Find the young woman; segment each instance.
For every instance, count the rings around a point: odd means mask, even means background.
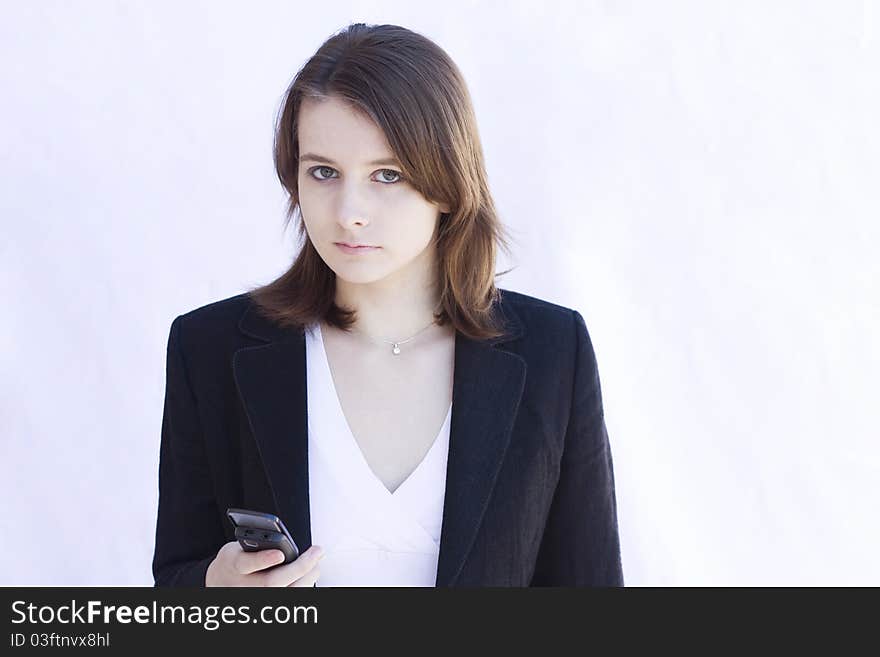
[[[159,474],[159,503],[153,571],[156,586],[623,586],[611,452],[605,426],[596,360],[583,318],[577,311],[495,286],[496,247],[510,250],[491,198],[471,100],[459,70],[444,51],[425,37],[398,26],[354,24],[330,38],[300,70],[287,92],[277,126],[274,165],[290,200],[286,221],[298,214],[302,247],[288,271],[267,285],[177,316],[170,327]],[[279,515],[303,554],[285,565],[280,551],[243,552],[224,513],[231,506]]]

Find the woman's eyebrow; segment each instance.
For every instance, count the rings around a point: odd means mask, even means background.
[[[338,164],[330,158],[311,153],[306,153],[300,156],[300,161],[305,161],[326,162],[333,165]],[[396,158],[384,158],[371,161],[366,164],[371,165],[393,165],[400,166]]]

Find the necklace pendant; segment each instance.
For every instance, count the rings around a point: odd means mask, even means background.
[[[394,355],[398,355],[401,351],[397,343],[393,343],[393,347],[392,352]]]

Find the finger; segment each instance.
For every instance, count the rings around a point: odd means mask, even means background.
[[[288,586],[294,581],[302,577],[314,567],[323,555],[318,546],[313,546],[292,562],[266,572],[264,575],[264,586],[284,587]]]
[[[291,587],[313,587],[318,580],[320,575],[320,564],[316,564],[311,570],[302,577],[289,585]]]
[[[242,550],[236,555],[234,567],[237,572],[243,575],[249,574],[260,571],[283,562],[285,557],[282,551],[275,549],[269,549],[255,552],[247,552]]]
[[[287,587],[294,581],[302,577],[314,567],[323,555],[313,546],[294,561],[293,562],[268,571],[262,574],[263,582],[263,586],[282,587]]]

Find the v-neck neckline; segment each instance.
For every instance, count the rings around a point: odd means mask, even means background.
[[[329,393],[333,398],[335,411],[339,420],[339,426],[344,428],[346,435],[344,441],[356,454],[355,458],[359,463],[363,470],[385,495],[392,499],[398,500],[404,496],[400,492],[409,489],[434,457],[441,443],[447,443],[444,439],[444,433],[451,420],[452,404],[450,404],[443,422],[430,447],[421,460],[403,481],[396,487],[394,491],[390,491],[372,469],[353,433],[346,417],[340,400],[324,343],[322,330],[319,322],[314,324],[314,343],[320,351],[320,360],[328,383]]]

